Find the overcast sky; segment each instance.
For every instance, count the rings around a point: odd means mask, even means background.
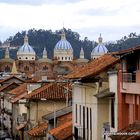
[[[77,32],[81,35],[81,39],[87,36],[90,40],[94,40],[96,41],[100,33],[101,33],[105,41],[114,41],[119,39],[124,36],[129,34],[131,32],[135,32],[140,35],[140,0],[0,0],[0,40],[4,40],[10,36],[10,35],[14,35],[18,31],[27,30],[32,28],[39,29],[45,29],[47,30],[52,29],[52,31],[58,30],[62,28],[64,21],[64,26],[67,30],[69,28]]]

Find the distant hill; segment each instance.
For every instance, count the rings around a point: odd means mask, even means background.
[[[41,29],[37,30],[35,29],[31,29],[29,30],[28,31],[29,43],[35,50],[37,54],[38,58],[42,57],[42,53],[45,46],[46,48],[48,53],[48,57],[51,58],[53,58],[53,51],[56,44],[60,39],[60,36],[61,30],[57,30],[54,32],[51,31],[53,30],[47,30]],[[85,36],[84,40],[80,40],[80,35],[76,32],[75,32],[70,29],[65,30],[67,40],[71,43],[74,51],[74,59],[79,58],[80,50],[82,46],[83,48],[85,53],[85,57],[88,59],[90,59],[91,52],[94,46],[95,47],[97,44],[97,42],[88,40],[87,36],[86,38]],[[106,43],[106,46],[110,52],[115,51],[126,49],[140,44],[140,35],[136,35],[136,33],[131,33],[127,36],[124,36],[122,39],[118,40],[114,43],[110,42]],[[23,45],[23,39],[25,35],[25,31],[24,31],[16,33],[14,36],[10,36],[5,42],[7,41],[10,42],[11,46],[19,46]],[[10,50],[10,56],[13,58],[17,57],[16,56],[17,49]],[[0,57],[0,58],[4,57],[4,50],[1,50]],[[1,45],[1,41],[0,43]]]

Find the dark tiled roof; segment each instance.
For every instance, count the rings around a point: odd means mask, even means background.
[[[71,73],[64,77],[66,78],[73,79],[77,79],[86,77],[93,76],[97,74],[98,74],[103,71],[109,67],[113,66],[113,64],[116,64],[119,60],[120,59],[116,58],[109,54],[106,54],[98,58],[93,60],[87,64],[83,65],[83,66],[78,68]]]
[[[0,81],[0,83],[2,83],[14,78],[22,82],[23,82],[25,81],[17,77],[12,75],[13,76],[10,76]]]
[[[43,123],[40,123],[36,126],[31,129],[27,132],[30,136],[35,137],[39,137],[40,136],[41,137],[46,135],[46,130],[48,127],[47,123],[41,122]]]
[[[72,106],[68,106],[70,107],[66,107],[62,109],[56,111],[55,113],[56,117],[58,117],[68,114],[72,112]],[[45,120],[50,120],[54,118],[54,113],[49,113],[51,114],[44,115],[42,118]]]
[[[13,86],[19,86],[19,84],[14,82],[13,82],[3,86],[4,86],[0,87],[0,92],[2,92],[3,90],[7,90],[7,88],[9,88],[9,90],[11,89],[12,90],[14,88]],[[12,89],[11,89],[12,88]]]
[[[59,83],[49,83],[51,84],[47,84],[33,91],[24,98],[33,99],[40,99],[42,98],[52,100],[50,99],[57,100],[61,99],[65,100],[66,98],[66,94],[67,96],[66,92],[67,92],[65,88],[66,87],[64,87]],[[70,100],[72,97],[72,91],[70,90],[68,90],[68,96]]]

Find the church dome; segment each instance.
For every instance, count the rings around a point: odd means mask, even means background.
[[[56,58],[60,61],[72,61],[73,57],[73,50],[71,45],[66,39],[65,32],[63,28],[61,35],[61,40],[59,41],[58,42],[55,46],[54,51],[54,57]]]
[[[55,50],[63,50],[67,51],[68,50],[72,50],[72,46],[71,45],[66,39],[65,33],[63,28],[61,36],[61,40],[59,41],[58,42],[55,46]]]
[[[101,37],[101,33],[100,36],[98,39],[99,42],[97,46],[92,50],[92,55],[91,53],[92,57],[92,58],[96,58],[106,53],[108,53],[108,50],[105,46],[102,41],[103,41],[103,38]]]
[[[17,56],[18,60],[35,60],[36,53],[35,53],[34,49],[30,46],[28,42],[28,38],[26,34],[24,38],[24,43],[19,49],[17,53]]]

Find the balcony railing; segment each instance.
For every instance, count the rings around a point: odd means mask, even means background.
[[[136,73],[127,73],[123,72],[122,75],[122,82],[128,82],[132,83],[136,82]]]

